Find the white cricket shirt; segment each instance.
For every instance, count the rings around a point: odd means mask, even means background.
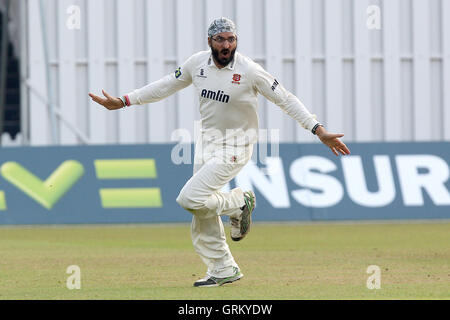
[[[285,112],[297,121],[304,129],[311,130],[317,122],[316,116],[311,114],[298,98],[284,88],[277,80],[254,61],[236,51],[234,58],[226,67],[219,69],[215,64],[210,51],[202,51],[193,55],[179,68],[175,72],[130,93],[128,95],[131,104],[142,104],[156,102],[192,84],[195,86],[199,99],[199,109],[201,117],[201,129],[202,135],[212,137],[214,143],[241,146],[257,142],[258,125],[257,102],[258,92],[278,106]]]

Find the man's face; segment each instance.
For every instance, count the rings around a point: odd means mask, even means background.
[[[222,66],[225,66],[233,60],[237,46],[237,38],[235,34],[231,32],[224,32],[213,36],[213,37],[208,38],[208,43],[211,48],[213,56],[217,63],[218,63]]]

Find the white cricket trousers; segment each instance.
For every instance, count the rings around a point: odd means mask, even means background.
[[[191,229],[191,235],[194,248],[207,266],[207,275],[221,278],[231,276],[233,272],[233,267],[238,267],[231,253],[227,243],[223,225],[221,215],[232,216],[241,212],[240,208],[245,205],[243,192],[240,188],[236,188],[227,193],[220,190],[234,178],[250,159],[253,151],[253,144],[244,147],[218,146],[210,143],[201,145],[197,142],[195,153],[193,175],[182,188],[176,200],[179,205],[193,214]]]

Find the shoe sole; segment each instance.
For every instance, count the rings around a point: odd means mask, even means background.
[[[236,275],[236,278],[226,281],[220,284],[219,286],[221,286],[225,284],[234,282],[240,280],[243,276],[242,272],[241,275],[240,273],[237,277]]]
[[[203,287],[217,287],[240,280],[244,275],[241,272],[240,274],[235,277],[236,278],[229,279],[221,283],[217,283],[208,285],[203,285],[195,286],[195,285],[193,286],[198,288]]]
[[[243,226],[242,222],[244,219],[244,217],[242,217],[241,222],[241,232],[242,236],[238,238],[234,238],[232,237],[230,238],[234,241],[239,241],[243,239],[249,232],[252,221],[251,215],[256,205],[256,199],[255,195],[252,191],[248,191],[253,199],[253,207],[251,211],[248,210],[248,205],[247,207],[243,214],[248,212],[249,217],[248,215],[249,222],[247,227],[245,226]],[[245,228],[246,229],[248,230],[245,231]]]
[[[212,287],[216,287],[220,286],[220,285],[216,283],[217,284],[205,285],[201,285],[195,286],[194,284],[194,287],[201,288]]]

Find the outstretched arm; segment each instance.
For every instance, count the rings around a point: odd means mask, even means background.
[[[287,90],[271,75],[259,65],[255,64],[253,72],[253,85],[255,90],[256,90],[269,100],[280,107],[285,112],[299,123],[304,128],[310,131],[320,123],[316,120],[316,116],[310,113],[309,111],[297,97]],[[344,136],[343,134],[336,134],[327,132],[325,128],[320,124],[313,133],[317,135],[322,142],[330,148],[333,153],[337,156],[341,153],[343,155],[351,154],[346,145],[338,139]]]
[[[159,101],[190,85],[192,83],[192,79],[190,70],[193,62],[193,57],[191,57],[179,68],[172,73],[139,89],[137,89],[125,95],[120,98],[111,96],[103,90],[101,91],[105,97],[105,99],[92,93],[88,93],[92,100],[103,106],[109,110],[116,110],[126,106],[145,104]]]

